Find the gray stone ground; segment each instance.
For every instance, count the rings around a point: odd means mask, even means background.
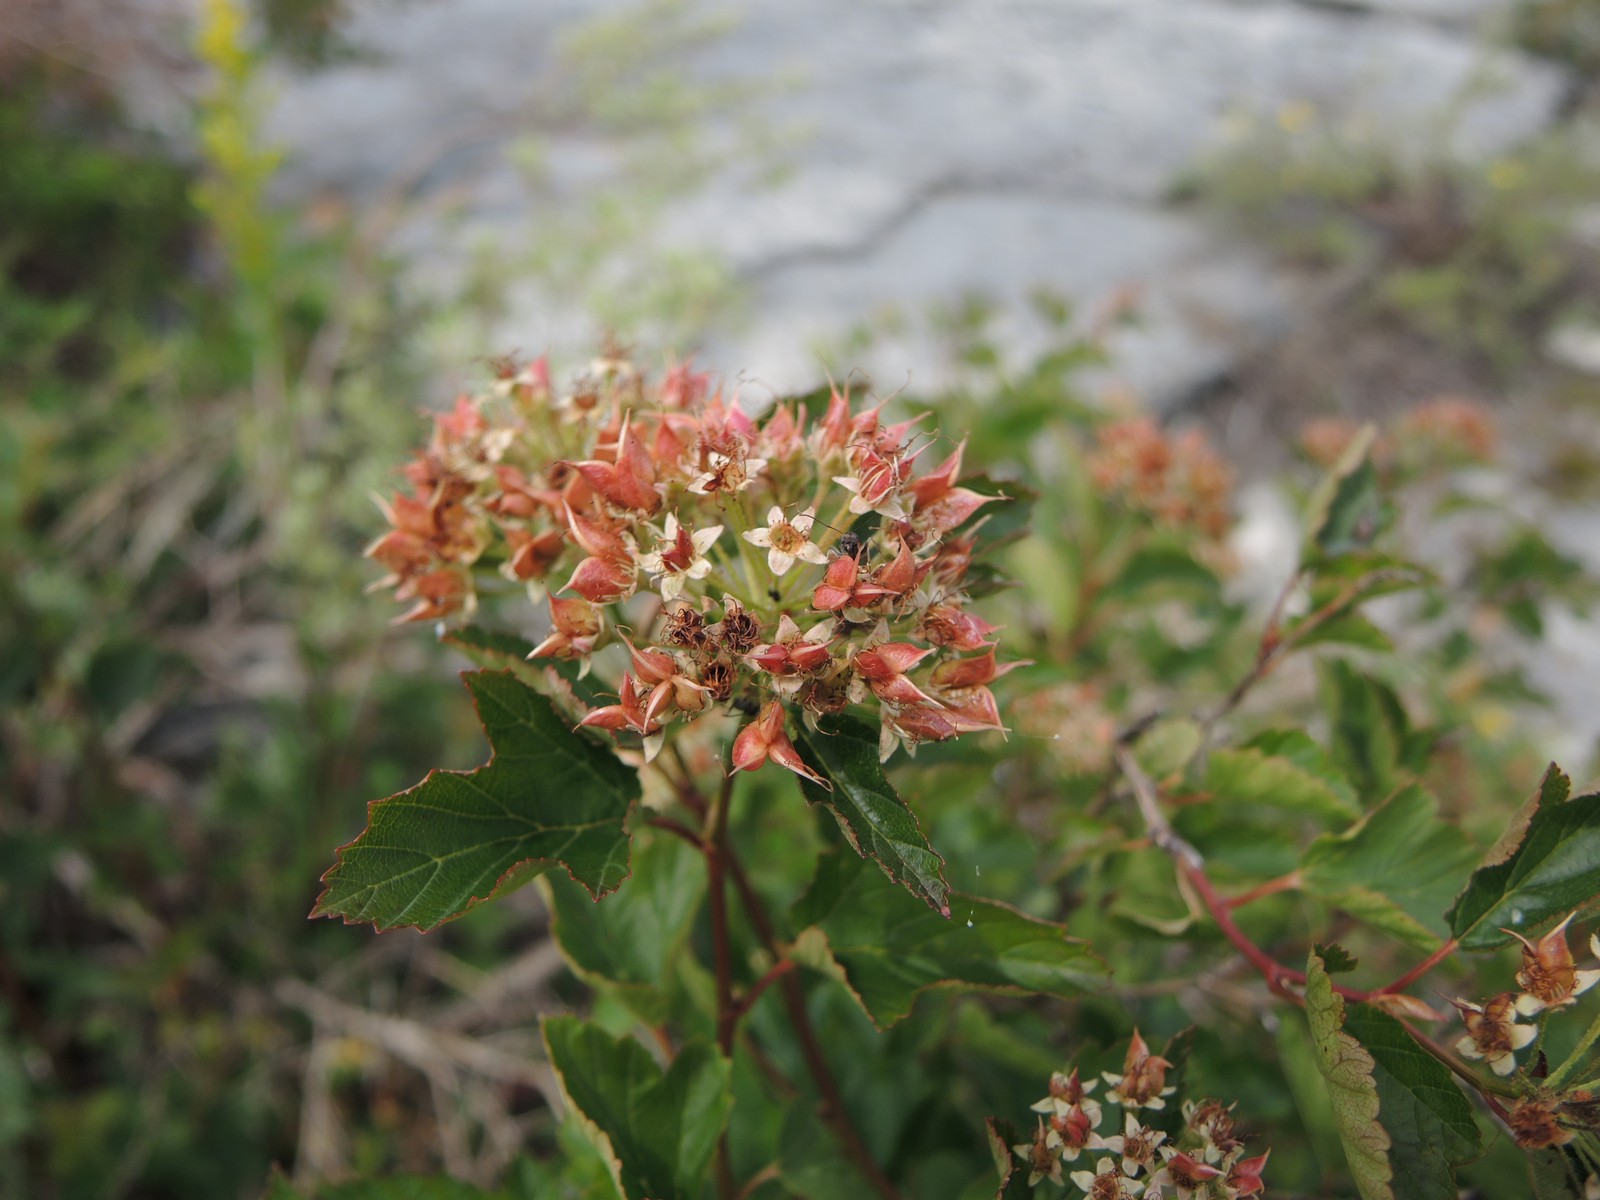
[[[734,28],[691,64],[706,75],[775,81],[757,114],[777,128],[799,128],[786,181],[769,190],[730,167],[668,213],[661,235],[677,247],[702,246],[728,263],[748,290],[741,324],[711,339],[701,360],[782,387],[809,385],[818,375],[817,349],[890,307],[913,313],[971,290],[1009,305],[1040,284],[1092,306],[1129,284],[1143,288],[1145,323],[1119,346],[1117,374],[1159,406],[1221,370],[1243,348],[1293,317],[1296,289],[1253,245],[1224,237],[1201,216],[1162,204],[1172,181],[1211,147],[1227,114],[1306,101],[1425,139],[1454,98],[1492,78],[1492,91],[1469,109],[1451,136],[1464,154],[1489,155],[1551,120],[1567,84],[1557,69],[1515,53],[1490,50],[1496,0],[1394,0],[1353,8],[1274,0],[761,0],[734,8]],[[447,284],[473,244],[516,245],[537,215],[501,161],[560,35],[596,13],[626,11],[609,0],[419,0],[359,0],[352,38],[366,60],[279,82],[270,128],[290,149],[287,194],[372,197],[416,159],[419,148],[467,139],[444,173],[467,197],[455,220],[414,223],[404,231],[422,286]],[[523,348],[591,336],[554,298],[521,288],[503,338]],[[862,364],[883,381],[929,383],[930,347],[914,337],[883,342]],[[1040,331],[1017,319],[1001,328],[1019,354],[1036,345]],[[571,162],[594,150],[578,130],[564,141]]]
[[[737,164],[715,173],[665,213],[658,244],[702,248],[726,262],[745,289],[737,321],[723,323],[700,348],[700,363],[782,389],[811,386],[820,377],[820,351],[890,307],[914,314],[970,291],[999,302],[1002,342],[1020,358],[1045,334],[1021,314],[1025,295],[1040,284],[1092,308],[1131,286],[1142,290],[1143,323],[1114,342],[1115,363],[1098,383],[1129,385],[1156,408],[1172,407],[1307,315],[1314,298],[1245,237],[1223,234],[1203,213],[1164,202],[1173,181],[1214,147],[1231,113],[1252,112],[1271,120],[1287,105],[1306,102],[1432,152],[1446,136],[1461,156],[1486,160],[1553,121],[1574,82],[1554,66],[1504,48],[1504,0],[884,0],[758,0],[735,8],[733,29],[690,60],[699,76],[761,82],[751,114],[774,128],[802,130],[786,151],[792,169],[777,187],[758,186]],[[550,210],[519,185],[505,155],[535,107],[559,37],[598,15],[630,11],[617,0],[358,0],[351,35],[361,60],[279,80],[268,130],[289,149],[283,196],[300,203],[332,193],[355,205],[375,205],[427,148],[450,148],[427,173],[420,193],[459,200],[449,219],[424,205],[395,232],[418,289],[453,288],[472,247],[500,245],[508,258]],[[1595,742],[1600,683],[1586,693],[1569,682],[1576,664],[1600,680],[1600,641],[1590,625],[1553,612],[1551,638],[1530,671],[1570,698],[1550,728],[1553,742],[1584,758]],[[520,286],[489,346],[586,351],[595,335],[571,299]],[[837,366],[863,366],[883,387],[938,384],[941,356],[915,325]],[[568,214],[589,202],[582,179],[603,170],[610,147],[578,124],[551,141]],[[1600,568],[1594,513],[1552,513],[1552,534]],[[1442,133],[1441,115],[1469,93],[1475,98]],[[1259,553],[1276,563],[1293,550],[1268,538]]]

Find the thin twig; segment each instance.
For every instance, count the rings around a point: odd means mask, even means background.
[[[804,988],[800,980],[793,973],[784,975],[780,981],[788,1013],[800,1041],[803,1058],[822,1099],[821,1117],[834,1131],[846,1153],[865,1179],[883,1200],[902,1200],[898,1191],[874,1159],[851,1119],[807,1011]]]
[[[792,970],[776,973],[790,1021],[800,1042],[803,1058],[822,1100],[821,1115],[839,1140],[843,1149],[864,1178],[883,1200],[902,1200],[897,1189],[872,1156],[850,1116],[807,1009],[804,985]],[[749,920],[769,952],[782,958],[771,919],[761,898],[752,885],[735,851],[730,845],[727,849],[727,865]]]
[[[1375,990],[1374,995],[1387,995],[1401,992],[1419,979],[1439,963],[1454,953],[1458,946],[1456,939],[1450,938],[1425,960],[1390,983]]]
[[[650,826],[664,830],[680,838],[697,849],[704,850],[704,844],[700,836],[686,826],[672,819],[663,817],[649,817],[646,822]]]
[[[1303,1005],[1304,999],[1290,987],[1305,985],[1306,975],[1278,962],[1244,933],[1232,916],[1230,903],[1220,895],[1204,869],[1203,859],[1195,849],[1175,833],[1161,811],[1156,786],[1125,745],[1115,749],[1116,763],[1129,783],[1152,842],[1172,859],[1185,880],[1189,883],[1219,930],[1238,951],[1259,970],[1272,992],[1293,1003]],[[1331,981],[1335,992],[1351,1000],[1365,1001],[1369,994]]]
[[[1195,848],[1177,834],[1161,811],[1155,784],[1141,767],[1128,745],[1118,745],[1114,751],[1115,763],[1132,788],[1135,800],[1151,842],[1181,865],[1196,868],[1203,867],[1203,858]]]
[[[796,967],[795,960],[788,958],[783,958],[759,978],[743,996],[735,1004],[733,1019],[735,1023],[741,1021],[771,984]]]
[[[1286,891],[1295,890],[1301,886],[1302,880],[1298,870],[1293,870],[1284,875],[1258,885],[1230,898],[1225,901],[1230,910],[1236,910],[1260,899]]]
[[[1300,581],[1303,573],[1298,571],[1290,580],[1276,602],[1263,631],[1254,663],[1219,705],[1199,721],[1207,739],[1218,723],[1239,706],[1251,690],[1271,673],[1287,654],[1312,633],[1340,615],[1369,588],[1386,582],[1417,578],[1417,572],[1408,568],[1384,568],[1369,572],[1350,583],[1326,603],[1303,619],[1287,635],[1281,634],[1282,611],[1289,596]]]
[[[775,1181],[781,1178],[781,1171],[779,1165],[772,1162],[750,1177],[738,1191],[735,1200],[747,1200],[756,1193],[764,1184]]]

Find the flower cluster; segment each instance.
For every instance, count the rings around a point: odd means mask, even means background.
[[[1123,503],[1161,523],[1194,530],[1209,539],[1221,539],[1231,526],[1230,501],[1234,481],[1232,472],[1197,430],[1171,438],[1149,417],[1116,421],[1100,427],[1087,465],[1100,493],[1118,497]]]
[[[1492,414],[1481,402],[1447,394],[1422,403],[1404,412],[1375,442],[1372,455],[1380,465],[1419,468],[1435,465],[1448,466],[1491,463],[1495,459],[1500,439]],[[1299,436],[1301,451],[1312,461],[1327,468],[1335,465],[1360,433],[1361,423],[1342,417],[1317,417],[1304,423]]]
[[[1455,1043],[1455,1051],[1464,1058],[1483,1061],[1497,1075],[1510,1077],[1519,1097],[1504,1106],[1504,1121],[1517,1144],[1528,1150],[1565,1146],[1581,1133],[1600,1133],[1600,1098],[1588,1086],[1563,1087],[1557,1082],[1579,1063],[1575,1058],[1589,1047],[1593,1032],[1581,1042],[1573,1060],[1552,1070],[1537,1052],[1544,1032],[1540,1023],[1552,1014],[1574,1006],[1579,996],[1600,982],[1600,969],[1579,969],[1567,941],[1567,930],[1575,916],[1574,912],[1534,942],[1512,930],[1502,930],[1522,943],[1521,961],[1515,977],[1519,991],[1504,991],[1478,1004],[1458,998],[1452,1001],[1465,1024],[1465,1032]],[[1519,1072],[1516,1054],[1532,1046],[1540,1065]],[[1590,953],[1600,959],[1600,935],[1590,934]]]
[[[1515,1055],[1536,1041],[1539,1031],[1536,1025],[1519,1023],[1519,1017],[1531,1018],[1576,1004],[1577,997],[1600,981],[1600,969],[1578,970],[1565,936],[1574,912],[1534,943],[1512,930],[1503,930],[1522,944],[1521,965],[1515,976],[1520,992],[1501,992],[1480,1004],[1456,998],[1452,1002],[1461,1015],[1467,1032],[1456,1042],[1456,1051],[1465,1058],[1484,1061],[1497,1075],[1508,1076],[1517,1068]],[[1600,959],[1600,935],[1590,935],[1590,952]]]
[[[811,722],[858,704],[875,708],[885,759],[898,747],[1002,727],[991,683],[1017,665],[996,659],[995,627],[968,610],[967,581],[993,494],[962,485],[962,444],[948,445],[936,466],[919,472],[923,455],[941,439],[910,422],[886,423],[879,403],[861,409],[836,387],[820,413],[783,401],[754,416],[685,365],[651,383],[620,354],[608,353],[570,388],[556,388],[545,360],[499,363],[493,386],[435,417],[431,442],[403,469],[409,487],[383,506],[392,528],[367,551],[390,571],[383,583],[411,605],[402,622],[470,617],[483,593],[517,583],[549,611],[549,630],[530,658],[575,661],[586,674],[592,656],[611,643],[624,647],[611,703],[588,711],[580,723],[641,744],[648,761],[673,726],[736,710],[752,716],[733,743],[733,766],[750,770],[770,761],[810,777],[788,736],[787,709]]]
[[[1212,1100],[1182,1103],[1183,1127],[1176,1140],[1140,1120],[1141,1110],[1162,1110],[1175,1089],[1164,1082],[1172,1063],[1151,1051],[1138,1031],[1134,1030],[1121,1073],[1104,1073],[1105,1103],[1121,1108],[1121,1131],[1102,1136],[1098,1131],[1105,1117],[1101,1102],[1091,1096],[1102,1080],[1082,1080],[1077,1069],[1052,1074],[1048,1094],[1031,1107],[1038,1115],[1033,1140],[1013,1146],[1013,1153],[1029,1168],[1028,1186],[1036,1186],[1045,1179],[1062,1186],[1065,1177],[1090,1200],[1233,1200],[1263,1193],[1262,1177],[1268,1154],[1245,1159],[1242,1141],[1236,1135],[1231,1108]],[[1086,1167],[1065,1172],[1083,1156]]]
[[[1065,776],[1099,776],[1110,768],[1117,735],[1117,721],[1093,683],[1061,683],[1032,690],[1013,701],[1009,712],[1020,734],[1041,739],[1052,769]]]

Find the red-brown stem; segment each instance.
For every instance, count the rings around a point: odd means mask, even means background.
[[[1290,985],[1304,985],[1305,975],[1279,963],[1246,935],[1233,919],[1229,904],[1218,892],[1204,869],[1203,859],[1196,849],[1179,836],[1162,813],[1156,785],[1125,744],[1114,749],[1115,762],[1133,790],[1135,802],[1152,842],[1171,858],[1175,866],[1190,883],[1209,914],[1227,939],[1262,974],[1272,992],[1293,1003],[1303,1005],[1304,999],[1290,989]],[[1332,982],[1333,990],[1349,999],[1364,1001],[1369,994]]]
[[[1179,859],[1178,866],[1225,937],[1263,975],[1271,991],[1290,1002],[1303,1005],[1303,998],[1289,989],[1289,983],[1299,985],[1305,982],[1305,976],[1277,962],[1243,932],[1232,917],[1228,902],[1219,895],[1201,866]],[[1335,984],[1336,990],[1345,991]]]
[[[1285,891],[1297,889],[1302,881],[1297,869],[1272,880],[1267,881],[1233,897],[1227,899],[1225,903],[1230,910],[1235,910],[1262,898]]]
[[[1254,663],[1219,706],[1200,722],[1208,732],[1243,701],[1248,692],[1264,679],[1291,650],[1309,634],[1339,615],[1357,599],[1365,589],[1382,580],[1415,574],[1399,568],[1387,568],[1373,571],[1352,582],[1326,603],[1310,614],[1296,626],[1288,638],[1281,636],[1280,629],[1283,608],[1301,578],[1301,571],[1292,576],[1279,596],[1261,638]]]
[[[791,1022],[799,1038],[803,1057],[822,1099],[821,1117],[834,1131],[846,1153],[868,1183],[883,1200],[901,1200],[898,1191],[873,1158],[850,1118],[807,1011],[803,985],[794,974],[784,974],[780,983]]]
[[[661,817],[652,817],[646,820],[646,825],[664,830],[682,839],[695,848],[703,851],[704,847],[701,837],[686,826],[669,818]]]
[[[1458,948],[1458,942],[1453,938],[1447,941],[1425,960],[1390,983],[1375,990],[1374,995],[1386,995],[1400,992],[1414,983],[1451,954]]]
[[[804,1060],[822,1101],[821,1117],[834,1132],[846,1154],[864,1178],[883,1200],[902,1200],[898,1191],[873,1158],[850,1117],[807,1010],[803,983],[791,969],[779,972],[775,966],[769,975],[776,975],[792,1025],[800,1042]],[[781,955],[773,924],[761,898],[754,888],[737,855],[730,845],[727,855],[727,866],[748,918],[770,954]]]
[[[1509,1116],[1491,1088],[1497,1085],[1491,1084],[1430,1037],[1402,1018],[1397,1018],[1404,1029],[1423,1050],[1442,1064],[1467,1086],[1479,1094],[1495,1114],[1504,1122]],[[1509,1092],[1509,1085],[1500,1083],[1503,1095]]]
[[[769,1164],[747,1180],[736,1196],[734,1200],[746,1200],[765,1184],[779,1179],[781,1175],[779,1167],[775,1164]]]
[[[702,819],[707,816],[707,807],[705,799],[694,781],[694,775],[687,762],[679,745],[673,743],[670,748],[679,773],[676,778],[667,772],[669,780],[682,803]]]
[[[752,985],[750,989],[736,1002],[733,1019],[736,1024],[749,1012],[767,988],[788,972],[794,969],[797,965],[792,959],[784,958],[778,961]]]

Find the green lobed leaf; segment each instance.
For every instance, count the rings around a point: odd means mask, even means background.
[[[827,1197],[831,1200],[874,1200],[879,1194],[865,1179],[860,1168],[845,1156],[837,1136],[818,1120],[815,1110],[809,1104],[788,1105],[783,1117],[778,1164],[780,1179],[789,1192],[798,1197]]]
[[[594,677],[580,678],[580,664],[573,660],[544,658],[529,661],[528,656],[535,648],[534,644],[519,636],[474,625],[447,628],[439,637],[443,643],[454,648],[479,667],[490,670],[508,670],[523,682],[544,693],[569,693],[588,707],[604,704],[607,700]]]
[[[546,698],[505,671],[466,673],[465,677],[493,750],[490,762],[470,772],[434,771],[418,786],[370,805],[367,831],[340,850],[312,915],[340,915],[350,922],[370,922],[380,929],[404,926],[430,929],[559,863],[596,898],[615,889],[628,875],[629,840],[624,825],[630,806],[640,793],[637,775],[603,747],[577,735]]]
[[[1267,734],[1236,750],[1213,750],[1208,759],[1204,786],[1215,802],[1226,806],[1251,805],[1286,809],[1329,820],[1349,821],[1361,813],[1351,788],[1328,759],[1325,751],[1304,733],[1296,730]]]
[[[704,863],[691,847],[675,837],[656,836],[641,847],[635,843],[631,875],[604,904],[596,904],[582,887],[567,880],[548,876],[542,885],[554,919],[553,932],[563,955],[576,974],[595,987],[611,986],[643,1020],[657,1024],[664,1020],[668,999],[660,990],[667,966],[685,942],[704,895],[706,883]]]
[[[1437,948],[1448,931],[1438,916],[1477,854],[1465,833],[1439,819],[1435,799],[1420,787],[1410,786],[1397,793],[1343,833],[1321,835],[1312,842],[1302,860],[1300,871],[1303,889],[1427,952]]]
[[[1331,725],[1329,741],[1333,759],[1367,801],[1387,795],[1422,766],[1435,736],[1426,730],[1414,730],[1399,696],[1387,685],[1352,668],[1349,663],[1335,659],[1321,661],[1318,666]]]
[[[527,664],[528,656],[535,648],[533,643],[519,636],[474,625],[446,628],[440,635],[440,641],[456,649],[482,668],[489,669],[509,669]]]
[[[822,854],[812,886],[794,905],[795,925],[804,930],[796,942],[797,958],[842,980],[878,1028],[887,1028],[909,1014],[917,994],[930,986],[1070,996],[1097,988],[1108,980],[1107,968],[1081,941],[1067,937],[1064,927],[1028,916],[996,901],[952,893],[956,919],[948,921],[900,889],[887,885],[880,874],[839,849]]]
[[[1010,1121],[989,1117],[985,1123],[987,1140],[995,1165],[998,1184],[994,1193],[994,1200],[1029,1200],[1035,1191],[1028,1183],[1030,1168],[1015,1155],[1014,1147],[1025,1143],[1031,1135],[1020,1134]]]
[[[1587,1174],[1577,1156],[1559,1147],[1526,1152],[1529,1200],[1580,1200],[1585,1197],[1584,1182]]]
[[[642,1044],[630,1037],[615,1038],[598,1027],[572,1017],[548,1017],[542,1024],[549,1059],[570,1109],[608,1163],[614,1182],[626,1200],[698,1200],[717,1141],[725,1129],[732,1102],[730,1064],[709,1044],[696,1041],[683,1044],[665,1073]]]
[[[1600,793],[1566,799],[1571,783],[1552,763],[1537,791],[1513,820],[1507,832],[1483,860],[1446,916],[1451,931],[1465,949],[1490,950],[1513,940],[1502,928],[1530,929],[1592,902],[1600,893]]]
[[[1317,1058],[1351,1174],[1363,1200],[1396,1200],[1389,1154],[1392,1142],[1388,1133],[1379,1121],[1380,1101],[1373,1074],[1376,1064],[1372,1054],[1344,1029],[1345,1007],[1343,999],[1335,992],[1321,959],[1313,953],[1308,959],[1305,1010]]]
[[[1321,959],[1328,974],[1347,973],[1354,970],[1358,964],[1358,960],[1339,944],[1333,943],[1325,945],[1319,942],[1314,944],[1314,952]]]
[[[1351,648],[1379,653],[1392,653],[1395,648],[1391,637],[1360,613],[1347,612],[1323,622],[1307,633],[1300,633],[1297,626],[1291,626],[1284,635],[1300,649],[1321,645]]]
[[[1215,594],[1220,587],[1216,572],[1195,559],[1189,545],[1178,539],[1157,541],[1141,546],[1100,590],[1099,600],[1128,600],[1149,589],[1208,596]]]
[[[487,1191],[461,1181],[441,1176],[405,1176],[376,1178],[318,1185],[307,1191],[298,1190],[283,1174],[275,1173],[262,1200],[508,1200],[505,1190]]]
[[[800,782],[807,801],[829,809],[856,853],[874,860],[889,878],[948,918],[948,885],[943,876],[943,859],[930,847],[913,813],[890,784],[879,761],[877,732],[860,720],[844,714],[824,719],[816,731],[801,723],[797,747],[807,765],[834,785],[831,792],[803,778]]]
[[[1424,1051],[1395,1018],[1369,1005],[1355,1005],[1347,1012],[1343,1028],[1371,1055],[1379,1105],[1378,1117],[1390,1139],[1388,1155],[1394,1193],[1408,1200],[1456,1200],[1458,1193],[1454,1170],[1480,1153],[1480,1137],[1470,1104],[1444,1065]]]
[[[1160,718],[1140,735],[1134,746],[1134,754],[1139,763],[1152,778],[1159,780],[1182,771],[1198,752],[1205,737],[1198,723],[1191,719],[1182,717]]]
[[[1374,427],[1366,426],[1320,485],[1309,509],[1311,544],[1320,555],[1330,558],[1367,549],[1392,519],[1395,511],[1382,495],[1376,470],[1370,459],[1370,449],[1375,436]]]

